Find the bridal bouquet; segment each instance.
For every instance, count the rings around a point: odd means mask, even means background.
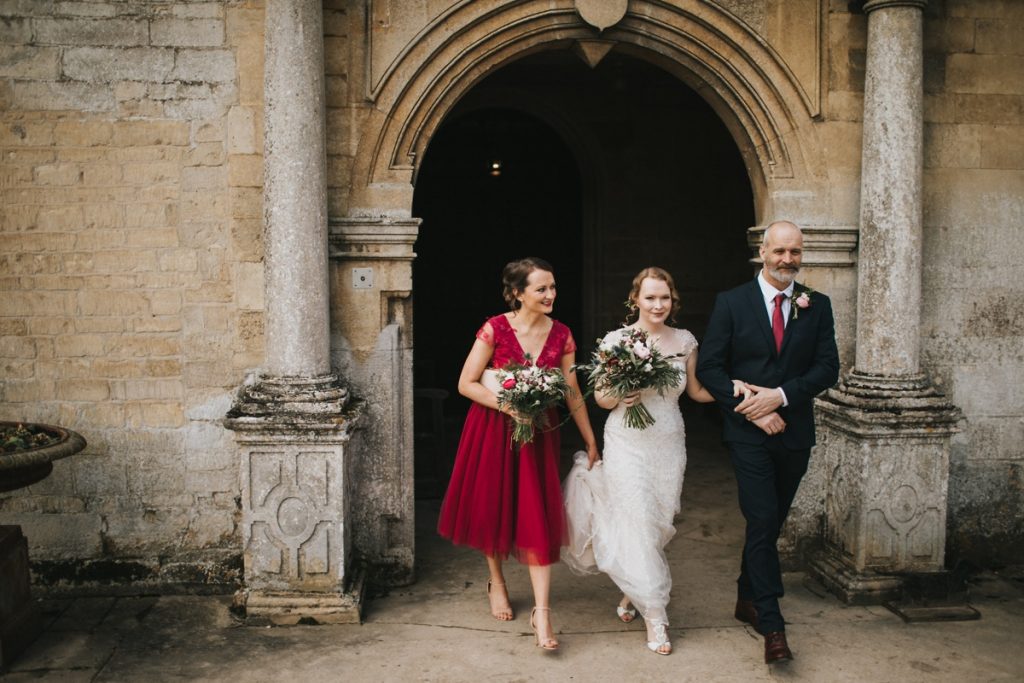
[[[527,354],[524,364],[512,363],[496,371],[500,389],[497,394],[499,407],[513,409],[519,417],[515,421],[512,440],[516,445],[530,442],[534,438],[535,427],[547,427],[547,410],[562,400],[570,390],[565,378],[558,368],[543,368],[533,363]]]
[[[653,344],[647,332],[639,328],[632,328],[625,331],[618,341],[599,341],[599,346],[593,353],[590,364],[575,366],[588,374],[591,387],[606,392],[620,400],[630,393],[649,388],[657,389],[659,393],[678,385],[683,376],[683,371],[668,361],[674,357],[662,354]],[[628,428],[644,429],[653,424],[655,419],[640,401],[625,409],[624,422]]]

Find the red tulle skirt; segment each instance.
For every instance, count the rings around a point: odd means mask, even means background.
[[[511,448],[511,420],[496,410],[474,403],[469,409],[463,429],[449,486],[441,508],[438,526],[439,534],[457,544],[475,548],[488,555],[505,558],[513,553],[520,562],[533,565],[547,565],[557,562],[565,534],[564,514],[558,467],[560,448],[557,411],[550,411],[547,428],[538,428],[532,442]]]

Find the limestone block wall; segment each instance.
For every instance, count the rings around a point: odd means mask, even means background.
[[[57,464],[51,478],[20,492],[0,495],[0,521],[23,525],[40,582],[128,580],[144,583],[232,583],[241,564],[237,529],[238,463],[232,440],[219,423],[246,371],[263,362],[263,286],[261,241],[263,13],[260,2],[123,2],[6,0],[0,4],[0,213],[0,419],[57,423],[83,433],[90,445],[82,454]]]
[[[963,432],[953,439],[949,488],[949,557],[986,564],[1024,560],[1024,398],[1018,388],[1024,380],[1024,283],[1020,276],[1024,254],[1021,227],[1024,222],[1024,42],[1024,3],[1007,2],[947,2],[927,11],[925,26],[925,119],[922,362],[937,383],[964,412]]]

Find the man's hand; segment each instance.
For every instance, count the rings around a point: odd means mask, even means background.
[[[746,397],[734,410],[742,414],[751,421],[755,421],[773,412],[783,404],[782,394],[778,389],[761,387],[754,385],[746,384],[747,388],[754,394]]]
[[[776,413],[773,412],[756,420],[751,420],[754,424],[770,435],[781,433],[785,429],[786,425],[785,421]]]

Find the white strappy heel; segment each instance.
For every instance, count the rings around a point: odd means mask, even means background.
[[[672,650],[672,646],[667,633],[667,623],[652,623],[655,637],[655,641],[647,641],[647,647],[654,653],[665,656],[671,654]],[[667,650],[662,649],[667,646]]]
[[[616,607],[616,611],[618,619],[624,623],[630,623],[635,620],[637,612],[635,608],[624,608],[621,604]]]

